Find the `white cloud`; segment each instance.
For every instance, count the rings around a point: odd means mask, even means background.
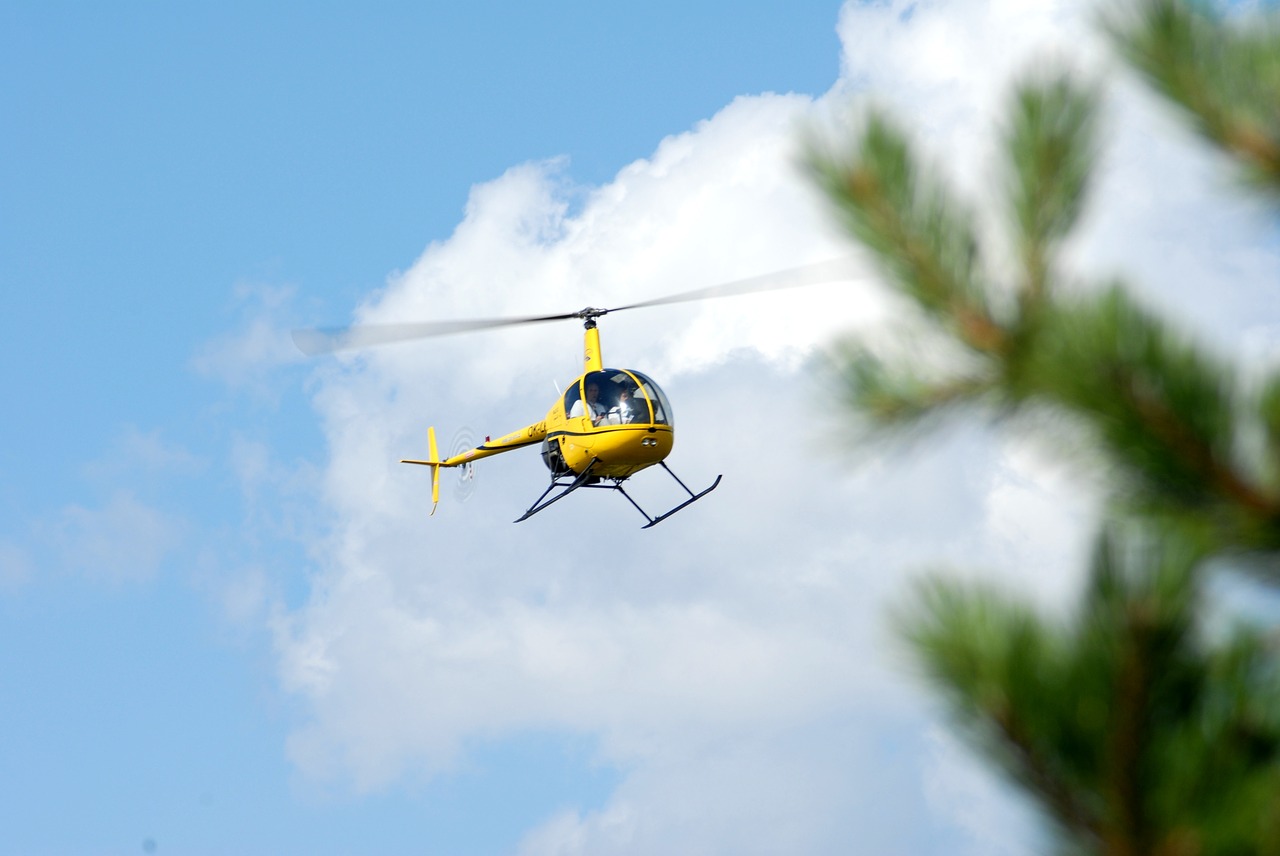
[[[1100,495],[1088,489],[1088,474],[1081,471],[1078,458],[1067,454],[1052,459],[1046,446],[1015,436],[1002,445],[1002,455],[991,473],[985,500],[985,519],[983,529],[989,537],[993,566],[985,570],[999,572],[1009,587],[1039,601],[1043,608],[1060,612],[1071,608],[1078,593],[1076,586],[1092,548],[1092,538],[1098,518]]]
[[[108,499],[97,503],[73,503],[28,520],[19,542],[0,542],[0,588],[16,586],[31,579],[36,573],[67,572],[103,583],[135,583],[148,581],[180,547],[189,530],[186,520],[162,503],[139,497],[173,478],[186,478],[203,473],[208,463],[181,446],[168,442],[159,431],[146,431],[126,425],[104,453],[82,467],[86,477],[108,491]]]
[[[856,469],[831,444],[832,404],[808,358],[837,331],[882,324],[884,305],[863,274],[846,284],[608,316],[601,321],[606,362],[637,367],[655,376],[674,400],[679,439],[670,464],[692,486],[726,474],[720,490],[650,532],[619,496],[580,493],[518,527],[510,524],[542,489],[547,477],[535,452],[482,461],[476,495],[464,508],[445,499],[430,521],[428,475],[394,461],[422,451],[427,423],[447,437],[463,422],[494,436],[542,418],[553,389],[579,372],[579,333],[572,324],[457,337],[343,356],[317,370],[316,406],[331,445],[321,493],[336,526],[316,548],[318,567],[309,603],[277,621],[281,674],[311,713],[290,741],[290,755],[304,772],[367,789],[456,766],[470,742],[545,730],[592,734],[603,762],[626,772],[603,809],[562,811],[527,834],[526,853],[846,852],[855,840],[868,852],[956,852],[954,836],[993,843],[999,815],[975,809],[958,819],[909,662],[883,623],[886,606],[901,597],[903,580],[924,564],[995,570],[1049,601],[1072,589],[1090,520],[1081,481],[1020,446],[975,429],[946,434],[906,457],[863,449]],[[474,190],[464,222],[358,310],[367,323],[523,314],[615,305],[844,254],[820,203],[796,171],[798,128],[838,111],[849,92],[868,88],[921,129],[921,141],[967,189],[990,186],[991,125],[1011,73],[1048,44],[1091,69],[1107,62],[1077,3],[950,3],[847,5],[841,17],[845,77],[828,97],[746,96],[597,188],[574,188],[562,163],[525,164]],[[1175,236],[1203,280],[1241,288],[1252,308],[1275,255],[1247,255],[1250,237],[1236,214],[1206,221],[1219,204],[1213,179],[1165,180],[1125,154],[1107,160],[1105,200],[1072,258],[1082,271],[1109,264],[1112,250],[1129,246],[1150,261]],[[1109,121],[1125,141],[1130,119],[1152,112],[1135,90],[1120,88]],[[1186,138],[1175,138],[1157,160],[1170,175],[1205,160]],[[634,495],[655,508],[676,498],[659,472],[635,478]],[[1175,300],[1195,286],[1183,273],[1159,267]],[[1273,300],[1251,318],[1254,327],[1276,322]]]
[[[842,77],[835,90],[860,104],[868,99],[889,108],[920,141],[934,161],[957,165],[948,176],[963,188],[990,196],[992,176],[987,161],[995,141],[991,132],[1003,118],[1006,97],[1016,75],[1056,60],[1074,67],[1098,65],[1102,60],[1100,43],[1089,23],[1089,10],[1075,0],[961,0],[925,2],[896,0],[873,4],[845,3],[838,27],[843,46]]]
[[[301,362],[304,358],[292,344],[284,318],[286,309],[291,307],[294,294],[294,288],[242,283],[235,288],[234,297],[240,327],[235,333],[217,338],[204,344],[192,358],[191,366],[198,374],[219,381],[236,390],[243,390],[260,398],[271,398],[271,386],[266,380],[267,373],[280,367]]]
[[[883,854],[942,852],[928,842],[940,829],[925,816],[928,807],[913,781],[920,772],[905,760],[890,736],[903,738],[891,724],[854,715],[841,722],[785,730],[765,729],[716,744],[670,743],[627,778],[608,806],[594,812],[561,811],[525,837],[518,852],[523,856],[568,856],[664,852],[758,854],[856,851]]]
[[[1274,210],[1264,211],[1256,198],[1241,193],[1238,177],[1227,160],[1198,142],[1185,123],[1164,104],[1150,99],[1127,77],[1114,85],[1108,142],[1092,204],[1078,243],[1079,265],[1099,276],[1118,274],[1142,296],[1230,357],[1247,360],[1257,356],[1242,345],[1257,347],[1258,339],[1269,339],[1274,350],[1280,325],[1280,301],[1274,300],[1276,271],[1280,264],[1280,241],[1276,240]]]
[[[984,767],[950,734],[935,727],[928,732],[929,756],[924,791],[933,810],[951,818],[968,833],[969,840],[955,851],[976,856],[1018,856],[1046,851],[1044,829],[1037,826],[1031,808],[1024,799],[1016,795],[1007,781],[997,778],[994,772]]]
[[[97,480],[110,482],[123,480],[127,477],[135,480],[140,476],[187,476],[201,473],[206,467],[207,463],[186,449],[166,441],[159,430],[144,432],[136,426],[126,426],[107,453],[86,465],[86,474]]]
[[[141,502],[126,490],[115,493],[101,508],[88,508],[77,505],[68,506],[51,525],[45,527],[45,533],[67,568],[90,578],[111,582],[135,582],[150,579],[157,571],[166,557],[179,545],[184,527],[182,521],[159,509]]]

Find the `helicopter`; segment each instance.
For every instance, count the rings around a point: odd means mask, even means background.
[[[658,384],[640,370],[607,367],[603,360],[597,319],[620,311],[778,290],[849,278],[848,259],[837,259],[611,308],[586,308],[575,311],[541,316],[359,325],[343,328],[292,330],[292,339],[301,352],[310,356],[466,332],[577,319],[584,324],[584,370],[552,404],[542,420],[441,459],[433,425],[427,429],[427,458],[401,459],[400,463],[430,467],[433,516],[439,503],[440,469],[464,467],[469,471],[476,461],[522,448],[538,445],[551,483],[515,522],[520,523],[582,488],[617,490],[645,519],[644,529],[650,529],[718,488],[722,475],[701,491],[693,492],[665,462],[675,446],[671,402]],[[622,486],[633,475],[655,466],[662,468],[689,496],[663,513],[651,516]]]

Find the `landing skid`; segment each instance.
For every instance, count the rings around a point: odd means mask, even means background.
[[[522,522],[580,488],[589,488],[615,490],[621,493],[648,521],[642,528],[646,529],[656,525],[714,490],[720,483],[722,475],[718,475],[711,486],[696,494],[685,485],[663,461],[658,464],[688,493],[690,498],[656,517],[651,517],[622,487],[622,479],[611,479],[609,484],[601,483],[601,478],[591,474],[599,460],[593,460],[582,473],[570,479],[566,477],[553,478],[551,484],[527,511],[514,522]],[[546,497],[558,488],[563,489],[549,499]]]

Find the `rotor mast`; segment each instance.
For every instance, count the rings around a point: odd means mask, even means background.
[[[603,362],[601,350],[599,332],[595,319],[606,314],[611,310],[587,307],[571,316],[584,319],[584,363],[586,372],[603,371]]]

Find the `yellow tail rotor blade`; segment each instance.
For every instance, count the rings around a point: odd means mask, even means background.
[[[428,427],[428,446],[429,456],[427,460],[401,459],[401,463],[429,466],[432,472],[432,494],[433,506],[430,514],[434,515],[439,499],[439,471],[442,463],[438,456],[438,450],[434,427]]]
[[[439,475],[440,467],[438,466],[439,458],[436,438],[433,425],[428,430],[429,459],[437,463],[431,467],[432,473],[432,492],[433,506],[430,516],[433,516],[438,505],[439,495]]]

